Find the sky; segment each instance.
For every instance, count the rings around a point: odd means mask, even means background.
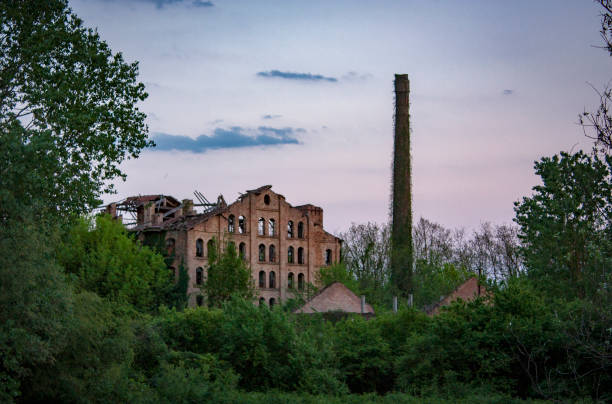
[[[158,146],[121,165],[128,180],[115,182],[118,194],[103,197],[106,203],[132,195],[160,193],[190,199],[196,189],[212,201],[221,193],[229,203],[246,190],[269,184],[292,205],[311,203],[325,209],[324,226],[334,234],[347,230],[351,223],[386,222],[389,218],[393,145],[394,73],[410,75],[413,204],[414,218],[423,217],[447,227],[473,229],[486,221],[498,224],[512,223],[514,202],[529,194],[539,180],[533,173],[533,162],[562,151],[590,150],[592,145],[578,124],[578,113],[597,107],[597,92],[612,79],[612,60],[601,48],[599,7],[591,0],[446,0],[366,1],[356,0],[288,1],[216,0],[70,0],[70,6],[88,27],[94,27],[115,52],[121,52],[127,61],[139,61],[139,77],[150,96],[138,107],[146,113],[150,136]]]

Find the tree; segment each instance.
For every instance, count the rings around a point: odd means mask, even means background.
[[[216,240],[213,246],[208,252],[208,257],[209,267],[207,273],[207,278],[202,288],[206,295],[210,306],[220,306],[222,302],[229,300],[233,295],[238,296],[248,300],[254,298],[254,286],[250,268],[246,264],[242,257],[238,255],[235,244],[231,242],[226,243],[222,254],[219,254]]]
[[[603,153],[608,153],[612,152],[612,117],[611,113],[612,101],[612,89],[608,85],[601,91],[596,91],[600,99],[600,104],[595,112],[591,112],[585,111],[578,116],[586,136],[595,140],[595,148]],[[612,0],[594,0],[602,7],[601,18],[601,28],[600,33],[604,43],[603,47],[612,57]]]
[[[126,63],[120,53],[114,54],[94,30],[82,27],[82,22],[68,8],[66,0],[14,0],[0,2],[0,139],[0,154],[3,159],[0,176],[3,180],[0,191],[0,220],[24,214],[24,207],[37,205],[27,213],[42,216],[54,213],[83,213],[98,205],[99,196],[104,192],[113,190],[109,180],[123,175],[118,166],[126,158],[137,157],[141,149],[152,144],[147,138],[147,128],[144,122],[145,116],[135,105],[147,97],[143,83],[137,83],[138,63]]]
[[[106,215],[100,215],[95,218],[95,224],[85,219],[79,219],[69,232],[68,236],[58,249],[58,261],[68,273],[76,274],[77,284],[80,288],[90,291],[114,301],[128,303],[142,311],[152,311],[165,302],[164,297],[173,286],[173,276],[161,256],[132,238],[122,224]]]
[[[535,171],[541,178],[543,184],[533,187],[534,195],[515,203],[516,223],[520,226],[519,237],[522,242],[521,252],[523,256],[528,275],[560,294],[566,296],[578,292],[578,296],[585,296],[586,291],[592,292],[610,281],[610,268],[612,268],[612,156],[608,155],[601,159],[596,155],[590,157],[581,151],[575,154],[561,153],[550,158],[546,157],[535,163]]]
[[[390,253],[390,228],[388,224],[381,225],[369,222],[365,224],[357,224],[353,223],[348,230],[339,236],[344,240],[343,247],[343,259],[349,271],[359,283],[359,287],[363,289],[375,289],[382,288],[389,279]]]

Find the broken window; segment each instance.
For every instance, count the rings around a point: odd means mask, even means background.
[[[239,245],[239,256],[244,260],[246,260],[246,244],[243,242],[242,241]]]
[[[275,298],[270,298],[269,301],[269,306],[272,308],[275,304]]]
[[[202,306],[203,304],[203,297],[202,295],[198,295],[196,298],[197,307],[198,306]]]
[[[203,257],[203,240],[201,239],[197,239],[196,244],[196,256],[199,257]]]
[[[266,303],[265,298],[261,297],[259,300],[259,304],[260,306],[264,306]]]
[[[291,245],[288,249],[288,263],[292,264],[294,261],[294,249]]]
[[[173,275],[173,278],[176,279],[177,277],[177,272],[175,267],[169,267],[169,268]]]
[[[268,258],[271,263],[275,262],[275,247],[274,245],[270,245],[269,248],[269,256]]]
[[[304,226],[303,222],[299,222],[298,225],[298,238],[304,238]]]
[[[168,238],[166,241],[166,247],[167,255],[170,256],[174,255],[175,249],[175,239],[171,238]]]
[[[265,251],[266,249],[264,244],[260,244],[259,247],[259,260],[260,262],[264,262],[265,260]]]
[[[265,271],[260,271],[259,274],[259,288],[265,288],[266,282],[266,276]]]
[[[264,201],[265,205],[269,205],[270,203],[270,197],[269,195],[265,195],[264,197]]]
[[[331,249],[327,249],[325,253],[325,265],[331,265],[332,261],[332,251]]]
[[[244,234],[246,231],[246,219],[245,217],[241,215],[238,220],[238,231],[240,234]]]
[[[300,290],[304,290],[304,274],[300,273],[298,276],[298,289]]]
[[[268,224],[268,235],[270,236],[274,236],[275,234],[275,220],[273,219],[269,219]]]
[[[196,270],[196,284],[198,285],[202,285],[203,281],[203,269],[200,267],[199,266]]]
[[[263,218],[259,218],[258,223],[258,235],[264,235],[265,233],[265,219]]]
[[[287,227],[287,238],[293,238],[294,236],[294,225],[293,221],[289,221]]]
[[[269,288],[276,288],[276,284],[275,273],[276,272],[272,271],[269,274]]]
[[[294,275],[291,271],[288,275],[288,287],[289,289],[293,289],[294,287]]]
[[[299,247],[298,250],[297,261],[298,259],[298,264],[304,264],[304,249],[301,247]]]
[[[234,215],[230,215],[228,218],[228,232],[230,233],[234,233],[235,231],[235,217]]]

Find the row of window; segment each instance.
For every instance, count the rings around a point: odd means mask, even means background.
[[[266,221],[263,217],[258,219],[258,235],[263,236],[267,234],[269,236],[277,236],[276,223],[275,219],[269,219],[267,222],[267,230],[266,227]],[[246,233],[246,217],[241,215],[238,219],[238,233],[242,234]],[[236,229],[235,222],[235,216],[231,214],[228,218],[228,233],[235,233]],[[294,221],[288,221],[287,228],[287,238],[294,238]],[[304,238],[304,223],[300,221],[297,226],[297,238]]]
[[[274,245],[270,245],[268,251],[268,262],[272,263],[276,262],[276,253]],[[287,262],[291,264],[295,263],[295,250],[293,246],[289,246],[287,254]],[[264,244],[259,244],[259,262],[266,262],[266,248]],[[297,250],[297,264],[305,264],[304,252],[304,248],[300,246]]]
[[[196,239],[196,257],[204,257],[204,245],[202,239]],[[274,245],[270,245],[268,251],[268,262],[272,263],[276,262],[276,253]],[[259,262],[266,262],[266,248],[264,244],[259,244]],[[304,251],[303,247],[299,247],[297,251],[297,264],[305,264]],[[295,251],[293,246],[289,246],[287,254],[287,262],[291,264],[294,263]],[[246,243],[240,243],[238,252],[240,257],[246,260]],[[325,265],[331,265],[332,261],[332,252],[330,248],[325,251]],[[207,242],[207,251],[209,255],[215,247],[214,241],[212,239]],[[169,251],[174,249],[174,239],[168,239],[166,245]]]
[[[268,275],[268,282],[267,287],[273,289],[277,288],[276,281],[276,274],[274,271],[270,271]],[[259,282],[258,284],[259,288],[266,288],[266,271],[259,271]],[[304,274],[300,273],[297,278],[297,287],[299,290],[303,290],[305,285],[305,279]],[[295,276],[293,272],[288,273],[288,288],[292,290],[295,286]]]

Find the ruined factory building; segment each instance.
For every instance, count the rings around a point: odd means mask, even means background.
[[[295,310],[294,313],[303,313],[307,314],[340,311],[348,313],[374,314],[374,311],[370,304],[365,304],[362,312],[361,299],[343,284],[339,282],[334,282],[321,290],[306,303],[301,307]]]
[[[430,316],[438,314],[441,308],[449,305],[457,299],[461,299],[467,302],[471,301],[480,296],[487,296],[489,295],[484,286],[480,285],[478,280],[476,277],[472,277],[460,285],[452,292],[448,296],[444,297],[437,303],[426,308],[425,311]]]
[[[288,203],[283,195],[273,192],[271,184],[244,192],[236,201],[228,205],[221,195],[215,203],[209,203],[201,194],[195,193],[201,203],[194,205],[192,200],[180,201],[170,196],[154,195],[131,197],[120,202],[108,205],[106,209],[113,217],[121,217],[130,230],[136,233],[141,241],[159,238],[173,259],[170,265],[176,275],[182,261],[186,267],[190,278],[188,290],[190,306],[198,305],[203,303],[200,287],[205,281],[208,267],[208,248],[212,248],[214,238],[224,244],[232,241],[241,256],[249,264],[258,294],[259,303],[272,305],[293,297],[293,291],[305,289],[306,283],[315,283],[316,275],[320,268],[337,262],[340,257],[341,240],[323,229],[323,209],[310,204],[293,206]],[[197,214],[195,207],[203,211]]]

